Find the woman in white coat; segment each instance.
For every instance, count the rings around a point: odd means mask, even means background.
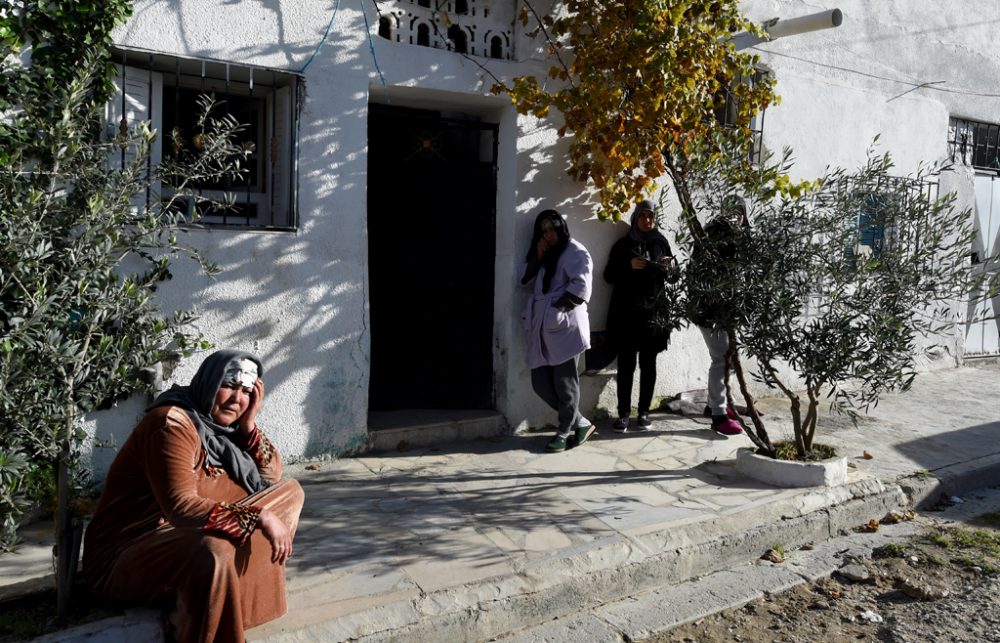
[[[535,392],[558,413],[557,435],[547,444],[546,451],[558,452],[585,442],[594,432],[595,426],[579,412],[580,391],[578,365],[579,357],[590,345],[590,333],[587,306],[592,287],[592,260],[585,247],[571,238],[565,219],[556,210],[544,210],[536,217],[531,244],[527,253],[521,284],[534,290],[521,317],[527,336],[529,367]]]

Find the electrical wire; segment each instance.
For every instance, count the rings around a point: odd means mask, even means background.
[[[1000,94],[976,92],[967,90],[938,87],[926,82],[917,82],[888,77],[820,62],[788,54],[770,51],[753,45],[750,49],[766,54],[795,60],[817,66],[836,70],[874,79],[908,85],[915,89],[923,88],[946,93],[991,98],[1000,98]]]
[[[371,57],[383,88],[383,89],[387,89],[387,84],[383,73],[378,63],[375,50],[374,42],[371,35],[371,30],[365,8],[365,0],[360,0],[361,9],[363,15],[370,48]]]
[[[321,40],[317,45],[307,61],[299,71],[299,73],[303,73],[316,57],[326,40],[331,29],[334,21],[339,10],[341,0],[337,0],[335,7]]]

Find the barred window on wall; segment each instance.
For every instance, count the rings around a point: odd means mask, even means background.
[[[220,61],[193,59],[133,50],[115,49],[112,54],[118,70],[115,81],[117,91],[105,110],[109,132],[118,132],[123,115],[128,128],[147,120],[159,134],[152,150],[151,164],[177,152],[168,134],[178,128],[182,145],[197,148],[198,142],[194,126],[199,110],[197,99],[202,94],[212,95],[221,103],[219,108],[245,126],[240,142],[252,143],[254,151],[247,160],[248,171],[242,179],[224,184],[206,182],[195,186],[206,197],[221,199],[227,193],[236,198],[233,208],[221,213],[201,210],[199,223],[217,227],[292,230],[297,225],[295,188],[298,74]],[[146,196],[146,200],[170,196],[170,186],[154,186]],[[135,150],[122,151],[121,163],[134,158]],[[197,203],[186,202],[187,214],[193,216]]]
[[[949,148],[952,162],[970,166],[982,170],[1000,172],[1000,124],[982,122],[952,117],[949,123]]]
[[[738,121],[738,110],[739,102],[732,90],[732,85],[725,84],[715,97],[716,103],[715,116],[718,123],[727,128],[735,128]],[[753,115],[749,125],[752,138],[752,146],[749,152],[749,159],[752,163],[760,164],[763,151],[763,134],[765,109],[761,109],[758,113]],[[754,88],[769,73],[759,69],[751,76],[742,76],[735,80],[733,84],[742,84]]]

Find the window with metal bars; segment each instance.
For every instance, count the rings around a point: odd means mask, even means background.
[[[730,84],[726,82],[715,97],[715,116],[718,123],[727,128],[735,128],[738,121],[738,99],[733,92]],[[751,162],[759,164],[762,156],[762,140],[765,112],[767,111],[763,109],[752,117],[749,125],[753,141],[752,148],[749,154]],[[754,87],[764,78],[767,72],[760,70],[749,76],[742,76],[734,82]]]
[[[118,132],[123,125],[130,128],[146,120],[159,134],[153,147],[150,162],[154,164],[186,149],[197,150],[199,141],[193,126],[199,110],[197,100],[201,94],[212,95],[220,104],[219,109],[246,127],[240,134],[240,142],[252,143],[254,151],[247,160],[247,172],[241,179],[223,184],[204,182],[195,186],[203,196],[222,200],[228,193],[233,199],[233,207],[224,211],[199,210],[199,223],[214,226],[286,230],[295,229],[297,224],[295,187],[298,74],[222,61],[192,59],[156,53],[117,49],[112,54],[117,66],[116,93],[105,110],[109,132]],[[154,185],[146,196],[146,200],[171,196],[171,186]],[[135,149],[121,150],[122,166],[134,157]],[[191,201],[184,204],[190,217],[199,206]],[[168,133],[179,132],[175,142]]]
[[[855,267],[858,261],[877,259],[884,251],[919,245],[930,225],[928,221],[907,220],[904,226],[900,224],[901,219],[898,213],[909,208],[914,201],[933,201],[939,195],[939,183],[905,177],[887,177],[882,184],[872,185],[848,179],[840,183],[837,187],[842,196],[855,205],[855,211],[851,219],[844,222],[848,227],[848,244],[845,250],[845,258],[851,267]]]
[[[952,162],[970,166],[979,169],[1000,172],[1000,124],[982,122],[952,117],[949,123],[949,149]]]

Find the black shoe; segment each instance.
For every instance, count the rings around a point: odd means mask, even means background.
[[[612,431],[616,433],[627,433],[629,430],[629,418],[624,416],[619,418],[613,423],[612,427]]]
[[[651,428],[652,424],[648,413],[639,413],[637,421],[637,431],[645,431]]]

